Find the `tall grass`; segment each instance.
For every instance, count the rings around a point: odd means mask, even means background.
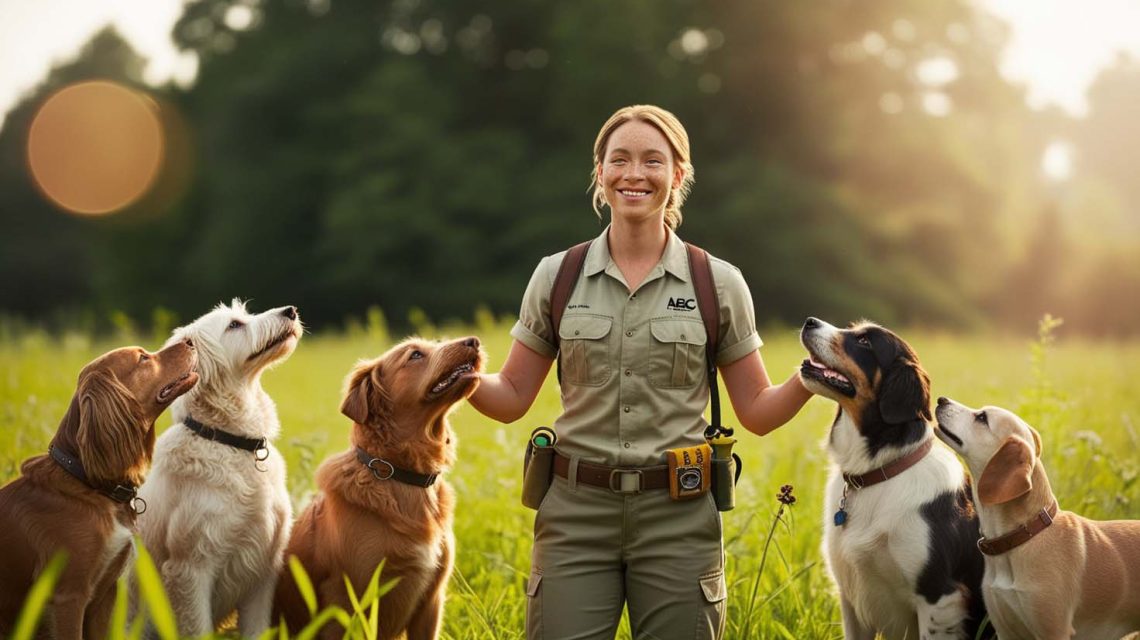
[[[925,331],[900,331],[917,350],[933,381],[933,392],[974,406],[993,404],[1017,410],[1040,430],[1044,442],[1043,459],[1062,506],[1097,519],[1140,518],[1140,468],[1136,456],[1140,397],[1133,382],[1140,378],[1140,342],[1070,340],[1056,323],[1041,334],[1020,337],[950,335]],[[840,614],[821,559],[822,496],[828,462],[822,443],[834,414],[834,403],[816,398],[788,425],[760,439],[738,431],[745,470],[737,489],[737,509],[723,515],[729,593],[726,638],[841,639]],[[511,425],[498,424],[464,405],[451,418],[459,439],[459,461],[446,477],[458,494],[455,528],[457,553],[444,619],[443,637],[458,640],[522,639],[533,515],[520,502],[522,449],[531,427],[552,422],[559,410],[556,384],[551,375],[526,419]],[[325,456],[347,449],[350,423],[338,413],[343,378],[358,359],[376,356],[391,345],[382,318],[370,318],[348,334],[306,336],[290,360],[265,375],[264,384],[277,403],[283,431],[277,444],[288,462],[288,488],[298,512],[312,495],[314,469]],[[44,452],[74,391],[75,377],[83,364],[103,351],[121,345],[76,334],[61,338],[33,332],[0,342],[0,482],[16,477],[22,459]],[[479,334],[489,354],[489,370],[497,370],[510,347],[509,324],[484,316],[476,327],[422,325],[424,333],[452,336]],[[794,329],[768,329],[762,354],[773,380],[784,380],[804,357]],[[368,638],[368,611],[384,602],[369,601],[367,588],[352,611],[324,613],[329,621],[354,627],[349,637]],[[773,498],[783,484],[795,484],[797,503],[790,509]],[[124,625],[123,637],[135,637],[136,626]],[[141,338],[144,347],[157,348],[157,338]],[[725,397],[726,424],[736,422]],[[618,638],[631,637],[624,623]]]

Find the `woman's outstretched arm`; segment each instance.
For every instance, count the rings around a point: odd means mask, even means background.
[[[554,360],[540,354],[518,341],[514,341],[505,362],[498,373],[480,373],[480,382],[474,393],[469,397],[469,402],[479,411],[487,416],[504,423],[511,423],[525,415],[533,403],[549,371]]]
[[[719,368],[734,410],[743,427],[758,435],[765,435],[793,418],[812,395],[803,385],[798,374],[794,374],[781,384],[773,385],[764,367],[759,351],[754,351],[748,355]]]

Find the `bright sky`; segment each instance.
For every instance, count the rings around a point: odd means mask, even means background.
[[[73,58],[83,43],[96,31],[110,22],[150,61],[146,71],[146,81],[158,84],[172,78],[184,84],[192,80],[196,71],[195,60],[178,55],[170,39],[170,29],[179,15],[183,0],[0,0],[0,109],[0,127],[4,114],[43,78],[54,64]],[[1140,0],[973,0],[1004,18],[1011,26],[1011,41],[1001,68],[1008,78],[1027,86],[1029,103],[1037,108],[1051,102],[1059,104],[1078,116],[1085,111],[1084,92],[1100,68],[1110,63],[1118,50],[1125,49],[1140,57]]]

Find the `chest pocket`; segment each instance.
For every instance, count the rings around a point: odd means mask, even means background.
[[[672,319],[654,319],[649,323],[653,340],[650,357],[649,378],[653,386],[663,388],[676,388],[693,386],[702,379],[702,374],[705,367],[706,336],[703,324],[694,320]]]
[[[609,339],[613,321],[610,317],[591,315],[566,315],[562,319],[559,329],[560,349],[563,382],[580,385],[599,386],[605,383],[611,375]]]

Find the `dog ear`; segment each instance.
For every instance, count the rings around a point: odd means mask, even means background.
[[[978,496],[982,503],[989,505],[1006,503],[1027,493],[1032,487],[1031,475],[1033,467],[1033,456],[1027,444],[1021,439],[1009,436],[987,463],[978,481]]]
[[[360,365],[349,377],[344,399],[341,406],[341,413],[360,424],[367,424],[382,410],[383,390],[379,383],[380,379],[380,363],[366,363]]]
[[[887,371],[880,385],[878,396],[881,417],[889,424],[901,424],[920,419],[931,421],[930,402],[929,377],[917,362],[899,358]]]
[[[1029,426],[1029,430],[1031,434],[1035,444],[1035,451],[1036,457],[1040,457],[1041,452],[1042,448],[1042,444],[1040,436],[1038,432],[1033,428]]]
[[[128,388],[107,371],[93,371],[82,379],[77,392],[79,416],[76,438],[79,456],[89,477],[95,481],[113,481],[125,478],[140,483],[143,469],[138,468],[145,463],[144,456],[143,409]]]

